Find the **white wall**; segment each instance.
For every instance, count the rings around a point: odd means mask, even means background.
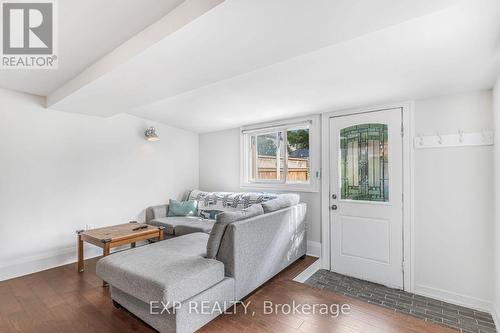
[[[198,187],[198,135],[193,133],[126,115],[116,116],[108,119],[48,110],[43,107],[44,99],[29,95],[0,90],[0,280],[75,261],[76,247],[76,229],[85,229],[86,223],[95,227],[123,223],[136,219],[142,220],[144,211],[147,206],[164,203],[171,197],[179,197],[185,189]],[[151,124],[158,129],[161,140],[157,142],[147,142],[144,138],[144,130]],[[99,254],[97,248],[90,246],[86,248],[88,256]]]
[[[224,131],[200,134],[199,138],[200,156],[200,189],[210,191],[250,191],[248,188],[240,189],[240,134],[239,129],[231,129]],[[301,201],[308,204],[307,225],[308,253],[314,255],[319,255],[321,237],[320,224],[320,192],[301,192]]]
[[[493,102],[494,124],[496,132],[495,139],[494,159],[495,181],[495,216],[494,239],[495,248],[494,253],[494,282],[495,280],[494,289],[494,309],[497,328],[500,328],[500,76],[493,90]]]
[[[414,222],[415,234],[415,288],[417,292],[447,299],[455,302],[488,309],[492,300],[493,288],[493,213],[494,209],[493,194],[493,146],[482,146],[415,150],[415,218]],[[414,123],[416,135],[433,135],[438,131],[444,134],[485,130],[493,127],[492,120],[491,91],[481,91],[419,101],[415,103]]]

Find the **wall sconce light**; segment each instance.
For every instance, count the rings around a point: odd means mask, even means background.
[[[145,132],[145,137],[147,141],[158,141],[159,139],[159,137],[157,133],[155,128],[153,127],[149,127]]]

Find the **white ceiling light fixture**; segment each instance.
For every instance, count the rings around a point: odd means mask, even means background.
[[[159,141],[159,137],[157,133],[155,128],[153,127],[149,127],[145,132],[145,137],[147,141]]]

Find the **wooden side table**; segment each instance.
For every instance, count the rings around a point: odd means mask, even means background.
[[[160,240],[164,240],[164,228],[140,223],[128,223],[118,225],[94,229],[85,231],[81,230],[77,231],[78,266],[78,272],[84,272],[84,242],[87,242],[103,249],[103,257],[110,255],[110,249],[121,245],[128,244],[133,248],[135,247],[137,241],[153,239],[157,238]],[[144,227],[143,229],[133,230],[139,227]],[[103,281],[103,285],[106,286],[106,282]]]

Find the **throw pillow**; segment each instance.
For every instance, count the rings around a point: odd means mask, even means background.
[[[220,213],[216,217],[216,221],[210,233],[209,238],[207,244],[207,257],[212,259],[216,258],[224,233],[228,224],[238,221],[265,214],[261,204],[255,204],[245,209],[238,211],[228,211]]]
[[[263,208],[265,213],[268,213],[292,206],[298,204],[300,200],[300,196],[297,194],[283,194],[278,196],[278,198],[267,201],[262,203]]]
[[[257,193],[249,192],[208,192],[197,190],[191,190],[187,197],[190,200],[198,200],[198,213],[203,210],[234,211],[250,207],[251,205],[261,203],[278,197],[278,194],[261,192]]]
[[[217,215],[223,211],[219,210],[200,210],[199,212],[199,216],[205,219],[215,220]]]
[[[179,201],[171,199],[170,199],[169,203],[169,207],[167,216],[171,217],[174,216],[195,216],[197,212],[197,203],[195,200],[185,201]]]

